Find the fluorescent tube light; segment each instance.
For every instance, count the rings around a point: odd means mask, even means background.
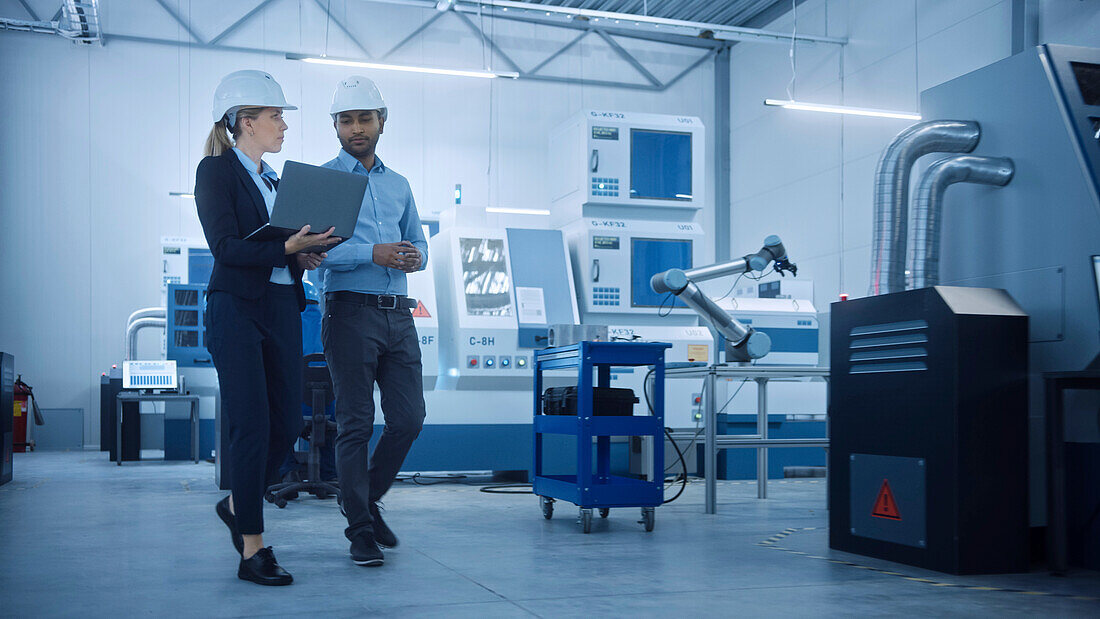
[[[169,196],[177,197],[194,199],[196,196],[192,193],[182,192],[169,192]]]
[[[810,103],[788,100],[765,99],[764,105],[777,106],[790,109],[874,117],[893,118],[915,120],[921,120],[919,113],[866,108]]]
[[[517,208],[495,207],[486,207],[484,212],[491,213],[518,214],[523,215],[538,215],[549,216],[551,212],[547,209],[531,209]]]
[[[515,79],[519,77],[519,73],[476,70],[464,70],[391,64],[321,56],[314,56],[301,54],[287,53],[286,58],[292,60],[299,60],[307,63],[385,70],[480,78],[506,78]]]
[[[692,199],[694,195],[688,194],[677,193],[675,196],[676,198],[685,199]]]

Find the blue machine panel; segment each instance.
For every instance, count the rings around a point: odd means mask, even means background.
[[[212,359],[206,347],[205,313],[206,305],[206,284],[169,284],[167,298],[167,359],[176,361],[179,367],[206,367],[212,365]]]
[[[692,240],[631,238],[631,303],[633,307],[659,307],[664,300],[667,307],[671,303],[665,299],[667,295],[654,292],[650,286],[650,278],[655,274],[671,268],[690,269],[692,265]],[[672,296],[671,305],[675,307],[687,307],[678,297]]]
[[[687,201],[692,199],[692,161],[690,133],[631,129],[630,197],[638,199],[658,199]]]
[[[543,289],[546,314],[543,321],[538,323],[519,323],[518,346],[530,348],[544,348],[548,342],[536,338],[545,338],[549,324],[573,324],[575,320],[572,303],[573,291],[568,276],[570,267],[567,261],[562,233],[558,230],[546,230],[510,228],[506,230],[510,250],[509,254],[513,283],[516,289],[527,287]],[[518,313],[521,321],[524,314]]]
[[[211,252],[205,249],[191,248],[188,253],[188,282],[191,284],[208,284],[214,263],[214,259]]]

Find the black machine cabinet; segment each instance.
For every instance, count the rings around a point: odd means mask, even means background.
[[[831,344],[829,486],[831,548],[954,574],[1026,572],[1029,564],[1027,390],[1028,317],[1005,291],[994,289],[940,286],[832,304]]]
[[[14,357],[10,354],[0,352],[0,485],[12,481],[13,475],[13,444],[14,420],[13,416],[14,404]]]
[[[100,451],[108,451],[110,461],[116,460],[116,434],[117,396],[122,390],[122,370],[116,366],[100,378]],[[122,456],[124,461],[140,461],[141,414],[138,402],[123,402]]]

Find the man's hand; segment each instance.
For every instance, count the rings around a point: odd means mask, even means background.
[[[422,266],[422,256],[419,250],[409,241],[404,240],[399,243],[404,257],[405,265],[400,269],[406,273],[412,273],[420,270]]]
[[[301,253],[295,254],[299,267],[303,270],[314,270],[319,267],[325,258],[327,258],[327,253],[321,252],[323,253]]]
[[[421,254],[408,240],[395,243],[375,244],[373,248],[373,261],[380,266],[387,268],[393,268],[408,273],[414,272],[420,269],[421,263]]]

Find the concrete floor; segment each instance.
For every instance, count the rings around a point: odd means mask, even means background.
[[[560,503],[552,521],[543,520],[531,495],[489,495],[470,486],[398,484],[386,498],[387,518],[403,545],[388,552],[383,568],[359,568],[349,561],[341,516],[333,500],[302,499],[281,510],[267,505],[268,542],[295,578],[293,587],[265,588],[236,579],[237,556],[212,506],[224,494],[214,488],[212,465],[150,461],[117,467],[102,452],[15,454],[16,480],[0,488],[0,616],[275,616],[321,613],[332,616],[472,616],[483,617],[821,615],[1099,616],[1100,601],[1079,597],[1100,595],[1100,573],[1079,571],[1060,579],[1041,571],[1010,576],[955,577],[832,551],[827,546],[824,480],[772,482],[770,500],[758,501],[751,482],[721,482],[718,516],[702,514],[703,484],[691,484],[681,500],[658,509],[655,531],[644,533],[636,509],[612,510],[609,520],[597,521],[590,536],[581,534],[574,506]],[[794,530],[770,546],[760,543],[789,529]],[[1018,589],[1029,593],[966,588]],[[835,561],[847,561],[878,570],[857,567]]]

